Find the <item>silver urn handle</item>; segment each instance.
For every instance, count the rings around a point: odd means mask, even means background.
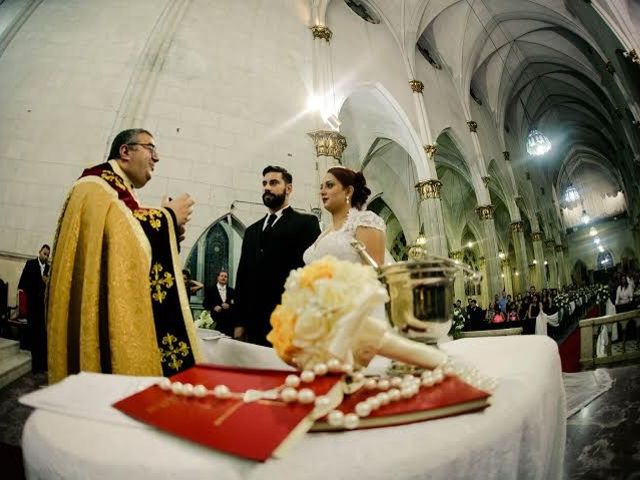
[[[364,244],[358,240],[354,238],[354,239],[350,241],[350,245],[355,249],[361,258],[364,262],[372,267],[379,272],[379,266],[377,262],[373,258],[366,250],[366,248]]]

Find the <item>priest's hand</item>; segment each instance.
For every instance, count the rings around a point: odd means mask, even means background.
[[[186,193],[174,199],[170,199],[165,196],[162,201],[162,207],[171,209],[174,213],[179,227],[184,226],[190,219],[193,209],[194,201],[190,196],[190,195]]]

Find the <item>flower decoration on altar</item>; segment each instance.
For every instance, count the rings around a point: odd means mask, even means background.
[[[328,256],[291,272],[286,282],[282,300],[271,315],[272,330],[267,337],[280,357],[289,364],[303,370],[317,364],[337,360],[356,369],[365,367],[376,354],[417,366],[432,368],[442,364],[447,358],[446,354],[434,348],[401,337],[394,332],[385,320],[371,316],[372,312],[383,305],[389,298],[385,287],[378,281],[376,271],[371,267],[341,260]]]
[[[211,316],[210,312],[207,310],[203,310],[195,321],[194,323],[196,327],[214,330],[216,326],[216,323]]]

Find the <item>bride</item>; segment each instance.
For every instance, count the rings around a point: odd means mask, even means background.
[[[359,255],[350,243],[354,238],[360,241],[376,262],[381,265],[384,263],[385,249],[385,222],[373,212],[362,210],[371,191],[366,185],[366,180],[361,172],[357,172],[348,168],[339,166],[330,168],[327,172],[320,187],[320,194],[324,207],[332,216],[332,223],[304,253],[304,263],[308,264],[327,255],[331,255],[339,259],[356,263],[362,263]]]

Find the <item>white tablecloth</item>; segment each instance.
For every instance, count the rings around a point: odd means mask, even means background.
[[[504,337],[462,339],[442,345],[453,357],[474,365],[484,373],[497,378],[499,383],[490,407],[483,412],[401,426],[340,433],[309,433],[283,458],[257,463],[217,452],[162,433],[145,426],[90,419],[72,412],[63,414],[43,404],[29,418],[23,431],[23,451],[27,476],[31,479],[63,478],[68,479],[109,478],[156,479],[309,479],[465,479],[489,478],[504,479],[553,479],[562,477],[565,437],[565,398],[557,346],[550,338],[538,336],[510,336]],[[224,364],[224,359],[232,360],[234,348],[244,353],[244,361],[277,362],[271,350],[239,344],[228,339],[216,344],[205,344],[208,360]],[[81,404],[92,395],[79,387],[71,404]],[[120,389],[132,379],[107,376],[112,381],[121,382]],[[112,399],[104,394],[103,411]]]

